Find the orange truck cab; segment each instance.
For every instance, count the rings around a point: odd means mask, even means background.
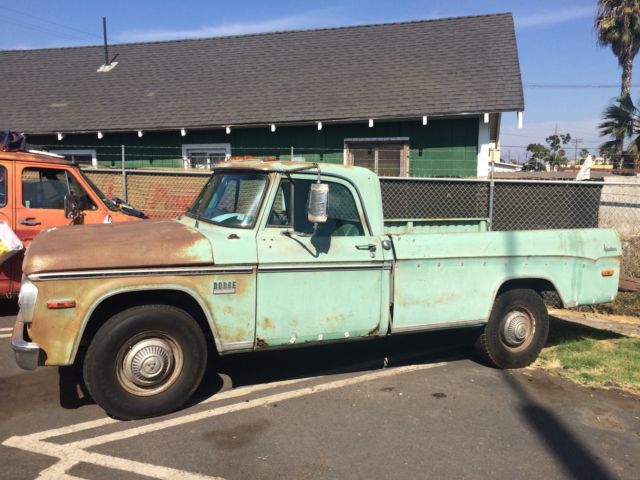
[[[9,225],[27,248],[33,239],[42,231],[52,227],[60,227],[73,224],[89,224],[134,221],[140,219],[140,213],[133,210],[128,212],[115,206],[75,164],[56,155],[47,154],[43,152],[11,151],[0,151],[0,219]],[[21,280],[23,251],[0,265],[0,295],[10,298],[19,292]],[[75,200],[75,213],[71,219],[65,215],[65,198],[70,196]]]

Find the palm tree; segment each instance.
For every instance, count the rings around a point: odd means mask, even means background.
[[[604,121],[598,127],[600,130],[600,136],[605,137],[613,137],[601,145],[601,151],[609,152],[613,153],[612,157],[619,162],[620,166],[632,167],[635,168],[638,162],[638,158],[640,151],[640,108],[634,104],[629,94],[619,98],[613,103],[608,106],[604,112],[603,117]],[[625,152],[625,140],[627,140],[627,147]],[[640,106],[640,99],[638,103]]]
[[[613,52],[616,56],[622,69],[621,90],[621,98],[630,93],[633,61],[640,48],[640,0],[598,0],[598,9],[594,25],[600,46],[611,46]]]

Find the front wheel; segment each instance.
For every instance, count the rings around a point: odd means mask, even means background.
[[[164,414],[179,408],[193,393],[200,383],[206,366],[207,349],[203,333],[194,319],[183,310],[168,305],[144,305],[128,309],[113,316],[99,329],[90,344],[84,360],[83,374],[88,391],[96,402],[111,416],[121,419],[136,419]]]
[[[549,324],[547,309],[541,297],[537,292],[527,289],[513,289],[500,294],[496,299],[488,323],[476,343],[476,348],[480,356],[488,363],[499,368],[504,368],[508,369],[525,367],[535,361],[546,342],[548,334]]]

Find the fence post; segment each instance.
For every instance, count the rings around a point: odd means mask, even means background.
[[[294,148],[292,145],[290,148],[290,161],[293,161],[294,157]]]
[[[122,180],[123,196],[123,200],[126,204],[127,202],[127,182],[125,164],[125,146],[123,143],[121,146],[121,164]]]
[[[495,187],[494,178],[494,161],[495,160],[491,159],[490,177],[489,188],[489,194],[488,217],[489,217],[488,224],[488,230],[492,230],[493,221],[494,205],[494,185]]]

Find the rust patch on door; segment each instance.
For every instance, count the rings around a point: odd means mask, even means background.
[[[223,343],[230,342],[234,342],[246,340],[248,339],[248,332],[242,329],[230,327],[218,324],[217,326],[220,339]]]
[[[261,322],[261,326],[262,330],[268,330],[274,328],[273,320],[269,317],[265,317]]]
[[[378,335],[378,334],[380,330],[380,326],[378,324],[376,327],[371,330],[367,333],[367,336],[371,336]]]
[[[268,343],[263,339],[259,337],[257,337],[256,340],[256,348],[264,348],[268,346]]]

